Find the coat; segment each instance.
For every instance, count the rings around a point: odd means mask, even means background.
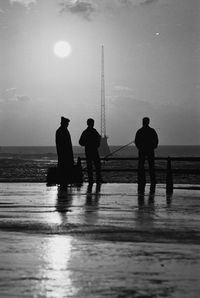
[[[72,167],[74,163],[74,159],[72,146],[71,137],[69,132],[67,128],[65,127],[60,126],[57,130],[56,133],[56,145],[58,160],[58,166],[68,169],[68,168],[72,168]]]
[[[98,149],[100,145],[101,137],[99,133],[98,133],[96,129],[88,127],[88,128],[84,130],[79,140],[79,143],[80,145],[85,147],[85,152],[87,153],[92,152],[90,153],[98,151]]]
[[[138,149],[139,150],[147,152],[151,152],[152,151],[156,148],[157,148],[158,144],[158,137],[156,131],[152,128],[148,126],[149,127],[143,127],[138,130],[135,137],[135,144]]]

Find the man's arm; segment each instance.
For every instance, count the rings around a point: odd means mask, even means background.
[[[137,130],[135,137],[135,141],[134,141],[137,148],[139,149],[140,144],[139,143],[139,133]]]
[[[101,142],[101,136],[97,131],[97,140],[98,138],[97,146],[99,149]]]
[[[158,145],[159,141],[158,136],[155,130],[154,131],[154,149],[158,147]]]
[[[56,131],[55,137],[55,141],[56,145],[57,155],[59,154],[59,146],[58,135],[58,131]]]
[[[85,138],[85,134],[84,131],[81,135],[81,136],[79,140],[79,145],[81,146],[85,146],[85,142],[86,142]]]

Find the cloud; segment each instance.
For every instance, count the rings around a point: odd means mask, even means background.
[[[116,3],[117,1],[119,5],[120,4],[124,6],[126,5],[130,6],[131,5],[149,5],[155,3],[153,2],[157,2],[160,0],[119,0],[115,1],[116,0],[112,1]]]
[[[12,88],[14,87],[6,89],[1,93],[1,102],[3,102],[15,100],[16,90],[16,88]]]
[[[122,111],[123,109],[127,112],[131,112],[130,113],[137,108],[137,111],[144,111],[144,112],[153,110],[155,109],[155,105],[152,103],[142,100],[135,99],[133,95],[115,95],[109,97],[111,104],[121,109]]]
[[[22,102],[26,102],[31,100],[31,98],[29,96],[25,95],[17,95],[16,97],[18,101]]]
[[[13,87],[11,88],[5,89],[2,93],[1,91],[0,98],[0,103],[4,103],[4,104],[8,103],[25,102],[32,100],[31,99],[29,96],[21,94],[18,94],[17,89]]]
[[[150,5],[154,3],[160,1],[158,0],[144,0],[143,2],[142,0],[140,4],[143,5]]]
[[[30,4],[36,4],[37,2],[37,0],[10,0],[11,5],[15,3],[17,3],[22,5],[27,8],[29,8]]]
[[[96,6],[92,2],[86,1],[74,0],[76,1],[62,1],[60,4],[61,8],[60,12],[62,13],[67,12],[71,12],[71,13],[80,15],[87,19],[89,19],[91,14],[96,10]]]
[[[115,11],[136,6],[143,5],[150,5],[160,0],[106,0],[62,0],[59,4],[61,8],[59,13],[69,13],[76,14],[83,17],[84,18],[89,20],[94,13],[105,13],[106,11],[110,12],[111,11]]]
[[[115,89],[113,90],[118,92],[119,91],[122,92],[120,91],[129,92],[134,91],[132,89],[126,86],[119,85],[116,85],[116,87],[115,85],[113,89]]]

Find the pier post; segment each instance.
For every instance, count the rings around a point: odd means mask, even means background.
[[[167,163],[166,178],[166,193],[168,194],[172,194],[173,192],[173,178],[171,164],[171,159],[169,156],[167,159]]]

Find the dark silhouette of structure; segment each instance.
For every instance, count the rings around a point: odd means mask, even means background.
[[[100,156],[105,156],[111,153],[107,142],[108,137],[106,135],[106,125],[105,100],[105,86],[104,67],[104,47],[102,44],[102,48],[101,65],[101,140],[100,144],[99,151]]]
[[[145,167],[144,169],[145,160],[147,159],[149,164],[150,180],[151,184],[151,191],[155,190],[156,181],[155,172],[154,158],[155,156],[154,151],[156,147],[157,149],[158,143],[158,138],[157,134],[155,130],[149,126],[150,120],[148,117],[144,117],[146,118],[143,118],[143,126],[137,132],[135,138],[135,144],[138,149],[139,153],[138,172],[138,190],[140,191],[144,191],[145,186],[146,182]]]
[[[87,164],[88,180],[91,185],[94,181],[93,180],[93,162],[95,167],[96,173],[96,180],[98,184],[102,181],[101,176],[101,163],[99,155],[98,149],[100,145],[101,136],[100,135],[94,127],[94,120],[90,117],[87,121],[87,125],[88,125],[87,129],[84,130],[80,137],[79,142],[80,145],[85,147],[86,162]]]
[[[169,156],[167,159],[167,168],[166,183],[166,194],[170,196],[171,195],[173,194],[173,178],[171,164],[171,160]]]
[[[68,127],[70,120],[64,117],[61,117],[61,124],[59,128],[57,129],[56,134],[56,145],[58,160],[58,177],[59,183],[62,188],[68,185],[71,181],[74,164],[74,160],[73,153],[71,138],[70,134],[68,130]]]

